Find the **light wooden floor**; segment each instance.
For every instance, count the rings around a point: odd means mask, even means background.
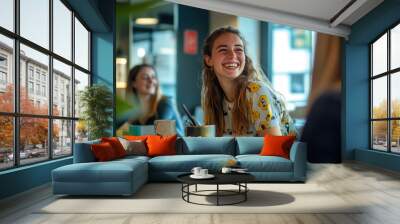
[[[92,223],[119,224],[155,224],[159,223],[164,224],[218,224],[223,223],[234,224],[243,223],[247,224],[270,223],[302,223],[306,224],[321,223],[359,223],[400,224],[400,174],[391,172],[357,163],[346,163],[342,164],[309,164],[308,183],[317,183],[349,202],[362,202],[366,204],[361,213],[353,214],[149,214],[34,214],[35,209],[54,200],[49,185],[43,186],[0,202],[0,223],[27,223],[31,224],[70,223],[82,223],[87,224]]]

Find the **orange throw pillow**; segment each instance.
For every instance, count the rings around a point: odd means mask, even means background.
[[[112,160],[117,158],[111,144],[107,142],[103,142],[98,144],[93,144],[91,145],[91,149],[96,159],[96,160],[101,162],[103,161],[107,161]]]
[[[125,157],[126,155],[126,151],[123,146],[120,142],[118,138],[116,137],[104,137],[100,140],[103,142],[109,142],[112,147],[114,151],[117,158]]]
[[[278,156],[283,157],[287,159],[290,159],[290,149],[292,145],[296,138],[296,136],[278,136],[268,135],[268,134],[264,136],[264,144],[262,150],[261,149],[260,155],[265,156]]]
[[[175,155],[176,153],[176,143],[177,135],[172,135],[174,136],[148,136],[147,138],[148,156],[155,157],[153,156],[170,155]]]

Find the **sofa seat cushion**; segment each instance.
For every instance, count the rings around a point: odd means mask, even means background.
[[[165,156],[161,156],[155,157],[149,160],[149,170],[152,172],[156,171],[171,172],[191,172],[192,167],[200,167],[205,168],[210,170],[208,171],[214,172],[218,171],[226,164],[228,160],[235,159],[232,155],[214,154],[204,154],[202,155],[183,155]]]
[[[135,177],[135,173],[139,174],[141,172],[147,172],[147,162],[139,159],[122,159],[120,160],[111,161],[105,162],[100,162],[80,163],[72,164],[57,168],[52,172],[53,176],[53,181],[62,182],[131,182],[134,175]]]
[[[293,172],[293,165],[292,161],[289,160],[282,157],[272,156],[264,156],[249,154],[251,155],[240,155],[236,156],[236,160],[238,160],[240,167],[245,168],[247,168],[249,172]]]

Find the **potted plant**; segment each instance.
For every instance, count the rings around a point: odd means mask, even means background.
[[[111,136],[108,130],[112,127],[112,117],[113,101],[112,94],[108,87],[102,84],[96,84],[86,87],[79,95],[79,105],[81,109],[81,119],[80,124],[84,124],[87,128],[88,139],[91,140],[107,136]]]

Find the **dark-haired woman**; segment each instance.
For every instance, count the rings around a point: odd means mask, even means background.
[[[183,136],[183,125],[179,114],[174,103],[171,98],[162,95],[161,92],[155,70],[153,66],[148,64],[141,64],[135,66],[130,70],[127,82],[127,94],[138,100],[141,109],[139,114],[137,114],[128,120],[129,124],[144,125],[153,125],[155,120],[176,120],[176,130],[179,135]],[[126,122],[127,118],[119,119],[119,124]]]

